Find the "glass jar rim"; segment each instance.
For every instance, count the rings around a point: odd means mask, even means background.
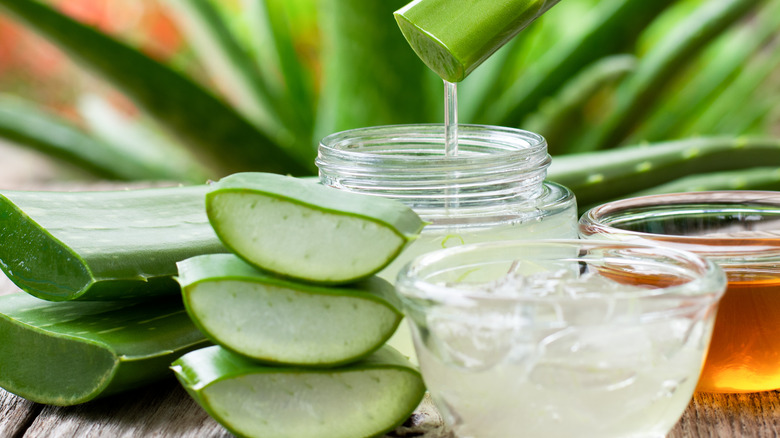
[[[623,214],[639,215],[643,213],[650,214],[653,209],[668,207],[689,208],[691,213],[704,210],[724,209],[730,205],[732,211],[740,206],[747,210],[748,205],[777,207],[780,214],[780,192],[758,191],[723,190],[650,195],[613,201],[600,205],[589,210],[580,217],[579,226],[581,236],[586,237],[618,240],[622,241],[659,242],[714,259],[720,264],[725,265],[756,263],[760,264],[780,260],[780,233],[775,236],[728,235],[706,236],[689,236],[677,234],[661,234],[623,229],[615,225]]]
[[[467,152],[452,156],[444,156],[444,126],[440,124],[406,124],[404,125],[387,125],[352,129],[334,133],[325,137],[320,141],[317,165],[321,167],[329,159],[348,160],[356,165],[366,162],[373,163],[379,160],[388,165],[398,162],[404,166],[425,166],[453,168],[462,168],[466,166],[482,166],[495,162],[501,163],[508,159],[516,161],[527,161],[529,167],[549,164],[546,140],[541,135],[520,129],[500,126],[471,124],[458,124],[459,151]],[[390,143],[395,145],[406,144],[410,147],[390,153],[376,151],[375,146]],[[474,145],[490,143],[490,154],[467,153],[475,151]],[[423,144],[433,146],[420,150],[411,146]]]
[[[647,260],[654,260],[657,265],[666,265],[659,260],[674,260],[686,264],[691,275],[691,280],[684,283],[651,289],[635,290],[627,292],[610,292],[609,299],[644,299],[669,296],[683,296],[692,302],[716,302],[725,291],[726,279],[723,270],[716,264],[710,260],[692,252],[666,247],[662,247],[641,243],[633,243],[610,241],[563,239],[541,239],[535,240],[497,241],[470,244],[438,250],[418,256],[402,268],[397,277],[397,289],[403,300],[409,304],[410,300],[423,300],[428,303],[447,304],[458,306],[469,306],[479,302],[559,302],[574,301],[585,298],[604,298],[603,294],[584,293],[577,296],[509,296],[492,294],[488,292],[470,289],[465,289],[426,280],[433,274],[425,275],[425,271],[433,266],[444,265],[451,259],[468,253],[491,252],[504,258],[491,260],[485,257],[486,261],[508,261],[511,251],[527,250],[533,247],[591,248],[635,250],[637,255],[645,256]],[[674,269],[667,267],[670,273],[684,268],[678,266]]]

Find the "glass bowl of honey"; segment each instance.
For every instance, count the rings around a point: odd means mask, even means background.
[[[579,229],[582,238],[618,240],[623,242],[646,243],[691,251],[707,258],[719,265],[727,274],[728,288],[719,306],[712,341],[697,389],[704,392],[739,393],[780,389],[780,192],[760,191],[719,191],[654,195],[615,201],[590,209],[580,218]]]

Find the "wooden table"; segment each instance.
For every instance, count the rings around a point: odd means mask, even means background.
[[[0,389],[0,437],[44,437],[48,438],[65,437],[231,437],[229,433],[205,413],[187,394],[175,379],[171,378],[146,388],[71,407],[46,406],[30,402]],[[780,391],[771,391],[754,394],[697,394],[668,438],[711,437],[715,438],[748,437],[767,438],[780,436]],[[443,428],[440,417],[427,398],[405,425],[388,435],[387,438],[410,437],[433,438],[447,438],[451,435]],[[0,294],[18,291],[7,278],[0,274]],[[98,187],[90,184],[90,189],[117,188],[109,184]],[[39,187],[3,187],[17,189],[43,189]],[[74,189],[66,186],[62,189]]]
[[[147,388],[72,407],[58,407],[36,404],[0,390],[0,436],[5,437],[192,437],[231,437],[229,433],[207,415],[186,393],[173,378]],[[716,395],[698,394],[668,438],[694,437],[780,437],[780,393],[773,391],[756,394]],[[385,437],[390,438],[406,437],[445,438],[450,436],[442,426],[438,416],[426,402],[408,421],[405,425]]]

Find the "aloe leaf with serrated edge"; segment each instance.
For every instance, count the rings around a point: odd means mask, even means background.
[[[547,178],[569,188],[574,192],[581,208],[623,196],[686,176],[695,174],[738,169],[762,165],[780,164],[780,140],[755,138],[713,137],[709,138],[695,138],[641,146],[634,146],[605,151],[557,156],[548,169]]]
[[[67,120],[42,110],[35,105],[16,98],[2,96],[0,100],[0,137],[22,146],[26,146],[62,160],[105,178],[128,180],[139,179],[153,180],[168,179],[183,179],[185,175],[169,173],[150,165],[137,157],[91,135]]]
[[[37,1],[0,0],[0,7],[26,23],[30,27],[67,51],[73,58],[110,81],[179,138],[210,166],[222,173],[251,169],[296,174],[308,174],[313,172],[313,151],[286,149],[272,141],[266,133],[261,132],[229,106],[184,75],[130,47],[96,30],[68,17]]]
[[[220,424],[239,437],[305,438],[312,437],[346,438],[379,436],[394,429],[406,420],[422,400],[425,390],[421,375],[400,353],[386,346],[361,361],[341,367],[322,370],[287,367],[266,367],[215,345],[191,352],[174,362],[172,367],[183,387]]]
[[[545,98],[552,95],[575,73],[595,59],[624,51],[636,41],[644,27],[675,0],[620,0],[600,3],[593,12],[597,18],[587,30],[574,38],[560,42],[541,57],[533,61],[525,72],[516,78],[514,82],[503,94],[486,96],[481,108],[482,118],[477,122],[513,126],[519,124],[522,119],[535,110]]]
[[[322,39],[322,56],[323,60],[321,90],[314,133],[315,142],[329,134],[347,129],[380,125],[427,122],[426,115],[430,113],[421,102],[424,92],[425,66],[421,63],[398,30],[392,18],[393,11],[404,5],[405,0],[377,1],[353,0],[325,0],[320,3],[321,7],[319,11]]]
[[[638,192],[632,194],[626,197],[633,197],[659,194],[704,191],[737,190],[770,190],[775,191],[780,190],[780,167],[758,167],[693,175],[685,177]]]
[[[416,213],[400,202],[386,198],[344,191],[300,179],[267,173],[241,173],[228,176],[211,185],[212,189],[206,196],[206,210],[210,223],[221,240],[233,252],[256,267],[290,278],[325,284],[342,284],[366,278],[387,266],[410,242],[418,237],[424,223]]]
[[[258,270],[232,254],[216,254],[192,257],[178,263],[178,277],[187,311],[192,319],[210,339],[228,349],[242,355],[270,364],[327,367],[353,362],[375,351],[389,339],[402,319],[401,306],[391,284],[376,276],[353,285],[341,287],[318,286],[281,279]]]
[[[110,300],[180,294],[179,288],[173,277],[176,273],[176,262],[195,255],[226,251],[210,226],[205,211],[205,196],[208,186],[198,186],[99,192],[36,192],[0,191],[0,269],[20,288],[37,297],[53,301],[78,300]]]
[[[189,319],[178,298],[141,302],[101,302],[55,303],[40,300],[23,293],[0,296],[0,387],[36,403],[68,406],[83,403],[96,398],[139,387],[170,375],[169,364],[187,351],[206,346],[208,342]]]
[[[616,91],[616,103],[610,111],[609,117],[575,145],[574,151],[585,152],[615,147],[621,144],[638,122],[656,103],[659,96],[658,90],[668,82],[704,48],[727,28],[753,10],[760,4],[762,0],[725,0],[716,2],[705,2],[690,15],[680,22],[641,59],[636,71]]]
[[[291,134],[279,118],[274,108],[268,87],[261,79],[245,48],[236,40],[217,7],[208,0],[164,0],[165,4],[174,11],[173,16],[184,33],[193,44],[193,49],[214,80],[242,114],[253,122],[278,143],[291,146],[293,142]]]

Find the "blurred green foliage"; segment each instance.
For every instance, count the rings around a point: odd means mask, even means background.
[[[0,0],[0,11],[54,42],[83,67],[103,78],[142,110],[133,118],[114,117],[111,105],[90,95],[79,101],[80,123],[41,109],[38,103],[15,98],[0,98],[0,137],[55,155],[103,177],[126,179],[166,179],[192,183],[242,170],[259,170],[304,175],[316,172],[313,162],[319,139],[329,133],[364,126],[409,123],[441,123],[443,117],[442,82],[411,52],[391,14],[407,0],[158,0],[173,18],[185,40],[184,54],[161,61],[117,37],[79,22],[46,3],[30,0]],[[586,187],[595,175],[576,163],[598,162],[593,156],[616,148],[651,147],[656,143],[686,145],[685,139],[739,143],[745,137],[762,138],[762,145],[773,144],[770,137],[779,136],[780,104],[780,0],[563,0],[488,60],[459,85],[459,122],[514,126],[544,134],[554,158],[550,176],[588,191],[588,203],[664,186],[664,173],[644,180],[642,175],[664,171],[662,166],[634,166],[638,184],[602,196]],[[752,177],[735,186],[740,170],[755,172],[747,160],[737,160],[742,165],[726,177],[700,178],[692,189],[751,188]],[[686,176],[724,171],[714,160],[693,160]],[[774,153],[754,166],[780,166]],[[761,188],[779,188],[763,180]]]

